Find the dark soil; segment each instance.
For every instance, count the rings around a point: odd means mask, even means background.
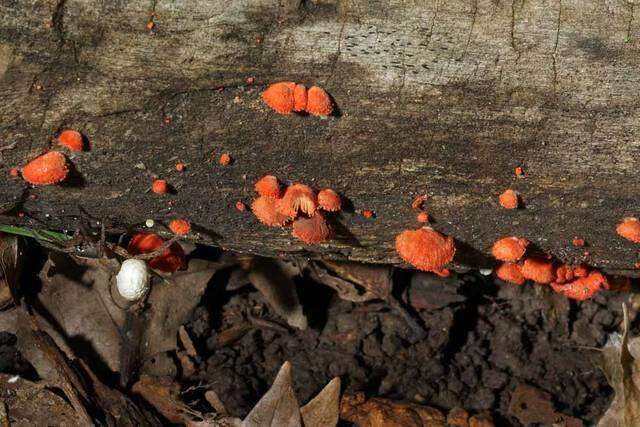
[[[605,343],[609,334],[617,329],[622,317],[621,302],[626,296],[606,291],[587,302],[576,303],[554,294],[544,287],[531,285],[517,286],[496,283],[478,274],[461,275],[444,280],[426,274],[398,271],[396,279],[404,300],[411,303],[427,331],[427,339],[415,342],[400,317],[381,302],[355,304],[338,299],[330,288],[303,280],[299,284],[299,293],[310,321],[309,330],[284,332],[256,326],[231,344],[219,346],[220,332],[239,324],[249,314],[276,321],[259,293],[249,286],[229,293],[221,290],[227,279],[219,276],[217,290],[208,294],[188,327],[198,346],[203,362],[194,380],[207,384],[218,393],[231,413],[240,416],[246,414],[268,387],[282,363],[287,360],[293,363],[296,391],[300,400],[305,402],[316,393],[334,376],[340,376],[347,391],[364,391],[370,395],[415,401],[446,409],[462,406],[472,412],[490,409],[499,425],[520,425],[508,410],[511,393],[519,383],[528,384],[550,393],[559,412],[580,418],[589,424],[594,423],[608,407],[613,395],[602,372],[592,365],[587,351],[580,346],[599,347]]]

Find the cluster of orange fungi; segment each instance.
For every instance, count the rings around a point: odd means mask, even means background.
[[[333,189],[324,189],[317,193],[310,187],[304,184],[296,183],[289,186],[282,190],[280,182],[275,176],[267,175],[256,182],[255,189],[259,196],[253,201],[251,208],[257,219],[265,225],[273,227],[285,227],[292,223],[292,235],[298,239],[308,244],[317,244],[330,239],[332,235],[332,228],[320,211],[331,212],[338,212],[341,208],[341,198]]]
[[[317,86],[313,86],[308,89],[303,85],[292,82],[281,82],[270,85],[263,93],[262,97],[265,103],[275,111],[281,114],[289,114],[292,112],[306,112],[313,115],[322,116],[327,116],[331,114],[333,110],[333,104],[329,96],[325,90]]]

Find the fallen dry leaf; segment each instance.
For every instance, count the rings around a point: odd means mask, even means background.
[[[355,423],[360,427],[442,427],[446,425],[445,416],[437,409],[408,402],[397,401],[381,398],[366,399],[363,393],[345,394],[342,399],[340,407],[340,417],[348,421]]]
[[[552,401],[552,396],[548,393],[531,386],[520,384],[516,388],[512,394],[509,406],[508,413],[513,416],[524,425],[537,424],[535,423],[546,425],[557,424],[568,427],[578,427],[583,426],[582,420],[566,416],[556,411]]]
[[[352,262],[323,261],[323,264],[334,273],[345,280],[361,287],[371,294],[380,299],[386,300],[390,294],[393,286],[392,277],[392,268],[385,265],[368,264]]]
[[[341,383],[340,378],[337,377],[332,380],[310,401],[304,406],[300,410],[303,421],[305,427],[328,427],[337,425],[339,418],[339,412]]]
[[[603,371],[610,385],[615,390],[615,396],[610,406],[598,423],[598,427],[612,427],[635,426],[640,425],[640,337],[629,338],[629,313],[627,305],[623,303],[623,313],[622,334],[614,334],[609,337],[609,341],[599,352],[596,356],[596,363]]]
[[[173,423],[180,424],[186,424],[194,416],[201,416],[198,412],[192,410],[180,400],[179,395],[180,390],[179,385],[170,378],[166,377],[154,377],[147,375],[141,375],[139,380],[132,387],[133,392],[140,395],[168,420]]]
[[[4,309],[13,304],[12,289],[16,290],[23,262],[23,258],[21,241],[18,236],[8,234],[0,233],[0,310]]]

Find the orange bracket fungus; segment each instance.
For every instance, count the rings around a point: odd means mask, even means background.
[[[282,198],[278,200],[276,207],[280,213],[294,219],[300,211],[311,216],[315,213],[317,206],[317,198],[314,191],[307,185],[296,183],[287,188]]]
[[[191,228],[191,224],[187,220],[181,219],[174,219],[169,223],[169,228],[174,234],[182,236],[186,235],[190,232]]]
[[[71,130],[67,129],[62,131],[57,138],[58,144],[67,147],[71,151],[79,152],[83,150],[84,146],[83,138],[81,134],[75,130]]]
[[[533,257],[525,259],[521,269],[522,273],[525,278],[533,281],[539,284],[548,284],[554,281],[555,275],[554,276],[553,262],[550,260]]]
[[[258,180],[255,184],[255,190],[259,195],[267,197],[279,198],[281,195],[280,184],[276,176],[271,175],[267,175]]]
[[[629,218],[624,218],[622,222],[617,226],[616,230],[619,235],[624,238],[631,241],[636,243],[640,243],[640,219],[632,217],[627,217]]]
[[[565,284],[551,283],[551,286],[554,291],[562,294],[569,298],[582,301],[590,298],[602,288],[609,289],[609,285],[606,277],[601,272],[593,271],[588,274],[588,276],[579,278],[569,283]]]
[[[521,285],[525,283],[525,278],[522,273],[521,268],[518,264],[509,262],[505,262],[500,265],[496,270],[496,276],[500,279],[506,282],[512,283],[517,285]]]
[[[185,255],[181,246],[175,242],[162,252],[162,254],[147,261],[149,266],[160,271],[171,273],[186,268],[187,264]],[[158,235],[153,233],[146,233],[142,232],[134,235],[130,241],[127,250],[131,255],[136,255],[154,252],[164,244],[164,239]]]
[[[416,268],[423,271],[430,271],[440,275],[447,275],[448,271],[444,267],[453,260],[455,252],[455,245],[452,237],[446,237],[440,233],[428,227],[424,227],[416,230],[405,230],[396,237],[395,246],[397,252],[402,259]]]
[[[501,261],[514,262],[522,258],[526,250],[526,248],[529,243],[527,240],[515,237],[505,237],[495,242],[492,248],[492,255],[497,259]]]
[[[36,158],[29,162],[22,170],[22,176],[24,180],[33,185],[48,185],[57,183],[62,181],[67,177],[68,171],[65,157],[61,152],[51,151]]]
[[[304,85],[293,83],[295,82],[279,82],[271,85],[261,94],[264,102],[275,111],[281,114],[288,114],[294,111],[298,112],[305,111],[311,115],[327,116],[331,114],[333,110],[333,105],[329,96],[325,90],[317,86],[313,86],[307,90]]]
[[[166,180],[161,179],[157,179],[153,181],[152,186],[152,191],[155,193],[159,194],[163,194],[168,192],[168,185],[166,181]]]
[[[324,211],[333,212],[338,212],[341,208],[341,199],[337,192],[331,189],[322,189],[318,194],[317,198],[319,207]]]
[[[293,223],[293,230],[292,232],[293,236],[308,244],[313,244],[320,243],[329,239],[332,233],[331,229],[321,213],[317,213],[310,218],[302,218],[296,219]]]
[[[289,220],[289,216],[280,213],[276,207],[277,199],[271,197],[261,196],[253,201],[251,208],[254,214],[259,221],[267,226],[278,227],[284,226]]]
[[[502,207],[508,209],[516,209],[519,204],[519,199],[518,195],[514,190],[508,189],[502,193],[499,197],[499,202]]]

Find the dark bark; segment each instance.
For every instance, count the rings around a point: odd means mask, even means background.
[[[506,234],[526,237],[541,250],[569,262],[583,261],[605,269],[632,271],[638,247],[616,236],[615,226],[622,217],[639,215],[637,199],[640,181],[637,173],[639,100],[638,10],[624,1],[466,1],[384,2],[327,0],[242,2],[192,0],[183,2],[69,0],[36,2],[16,0],[0,2],[0,142],[17,142],[16,149],[3,151],[4,174],[48,148],[56,131],[69,126],[85,133],[91,151],[69,157],[76,170],[74,181],[64,185],[29,189],[18,178],[0,180],[2,221],[52,228],[76,228],[80,207],[118,230],[151,218],[163,221],[175,216],[189,218],[201,232],[197,240],[266,255],[288,252],[374,262],[399,263],[393,248],[394,236],[403,229],[418,226],[410,202],[416,194],[429,193],[426,209],[435,220],[434,227],[458,239],[458,263],[483,266],[493,240]],[[302,181],[318,188],[332,187],[349,199],[355,212],[340,213],[341,234],[328,244],[309,246],[292,239],[289,231],[262,227],[249,212],[241,213],[234,208],[236,200],[252,201],[254,181],[267,172],[287,181]],[[322,85],[331,93],[340,111],[326,120],[308,116],[281,116],[266,108],[258,95],[268,83],[283,80]],[[521,192],[524,207],[513,212],[498,207],[497,196],[508,187]],[[155,175],[166,178],[176,193],[162,197],[146,191]],[[589,256],[570,244],[575,235],[587,239]],[[222,151],[231,153],[236,162],[226,168],[215,161]],[[376,219],[365,219],[358,213],[363,209],[375,210]],[[523,166],[525,179],[515,179],[514,167]],[[177,160],[188,164],[185,173],[174,171]],[[149,32],[145,26],[154,12],[155,29]]]

